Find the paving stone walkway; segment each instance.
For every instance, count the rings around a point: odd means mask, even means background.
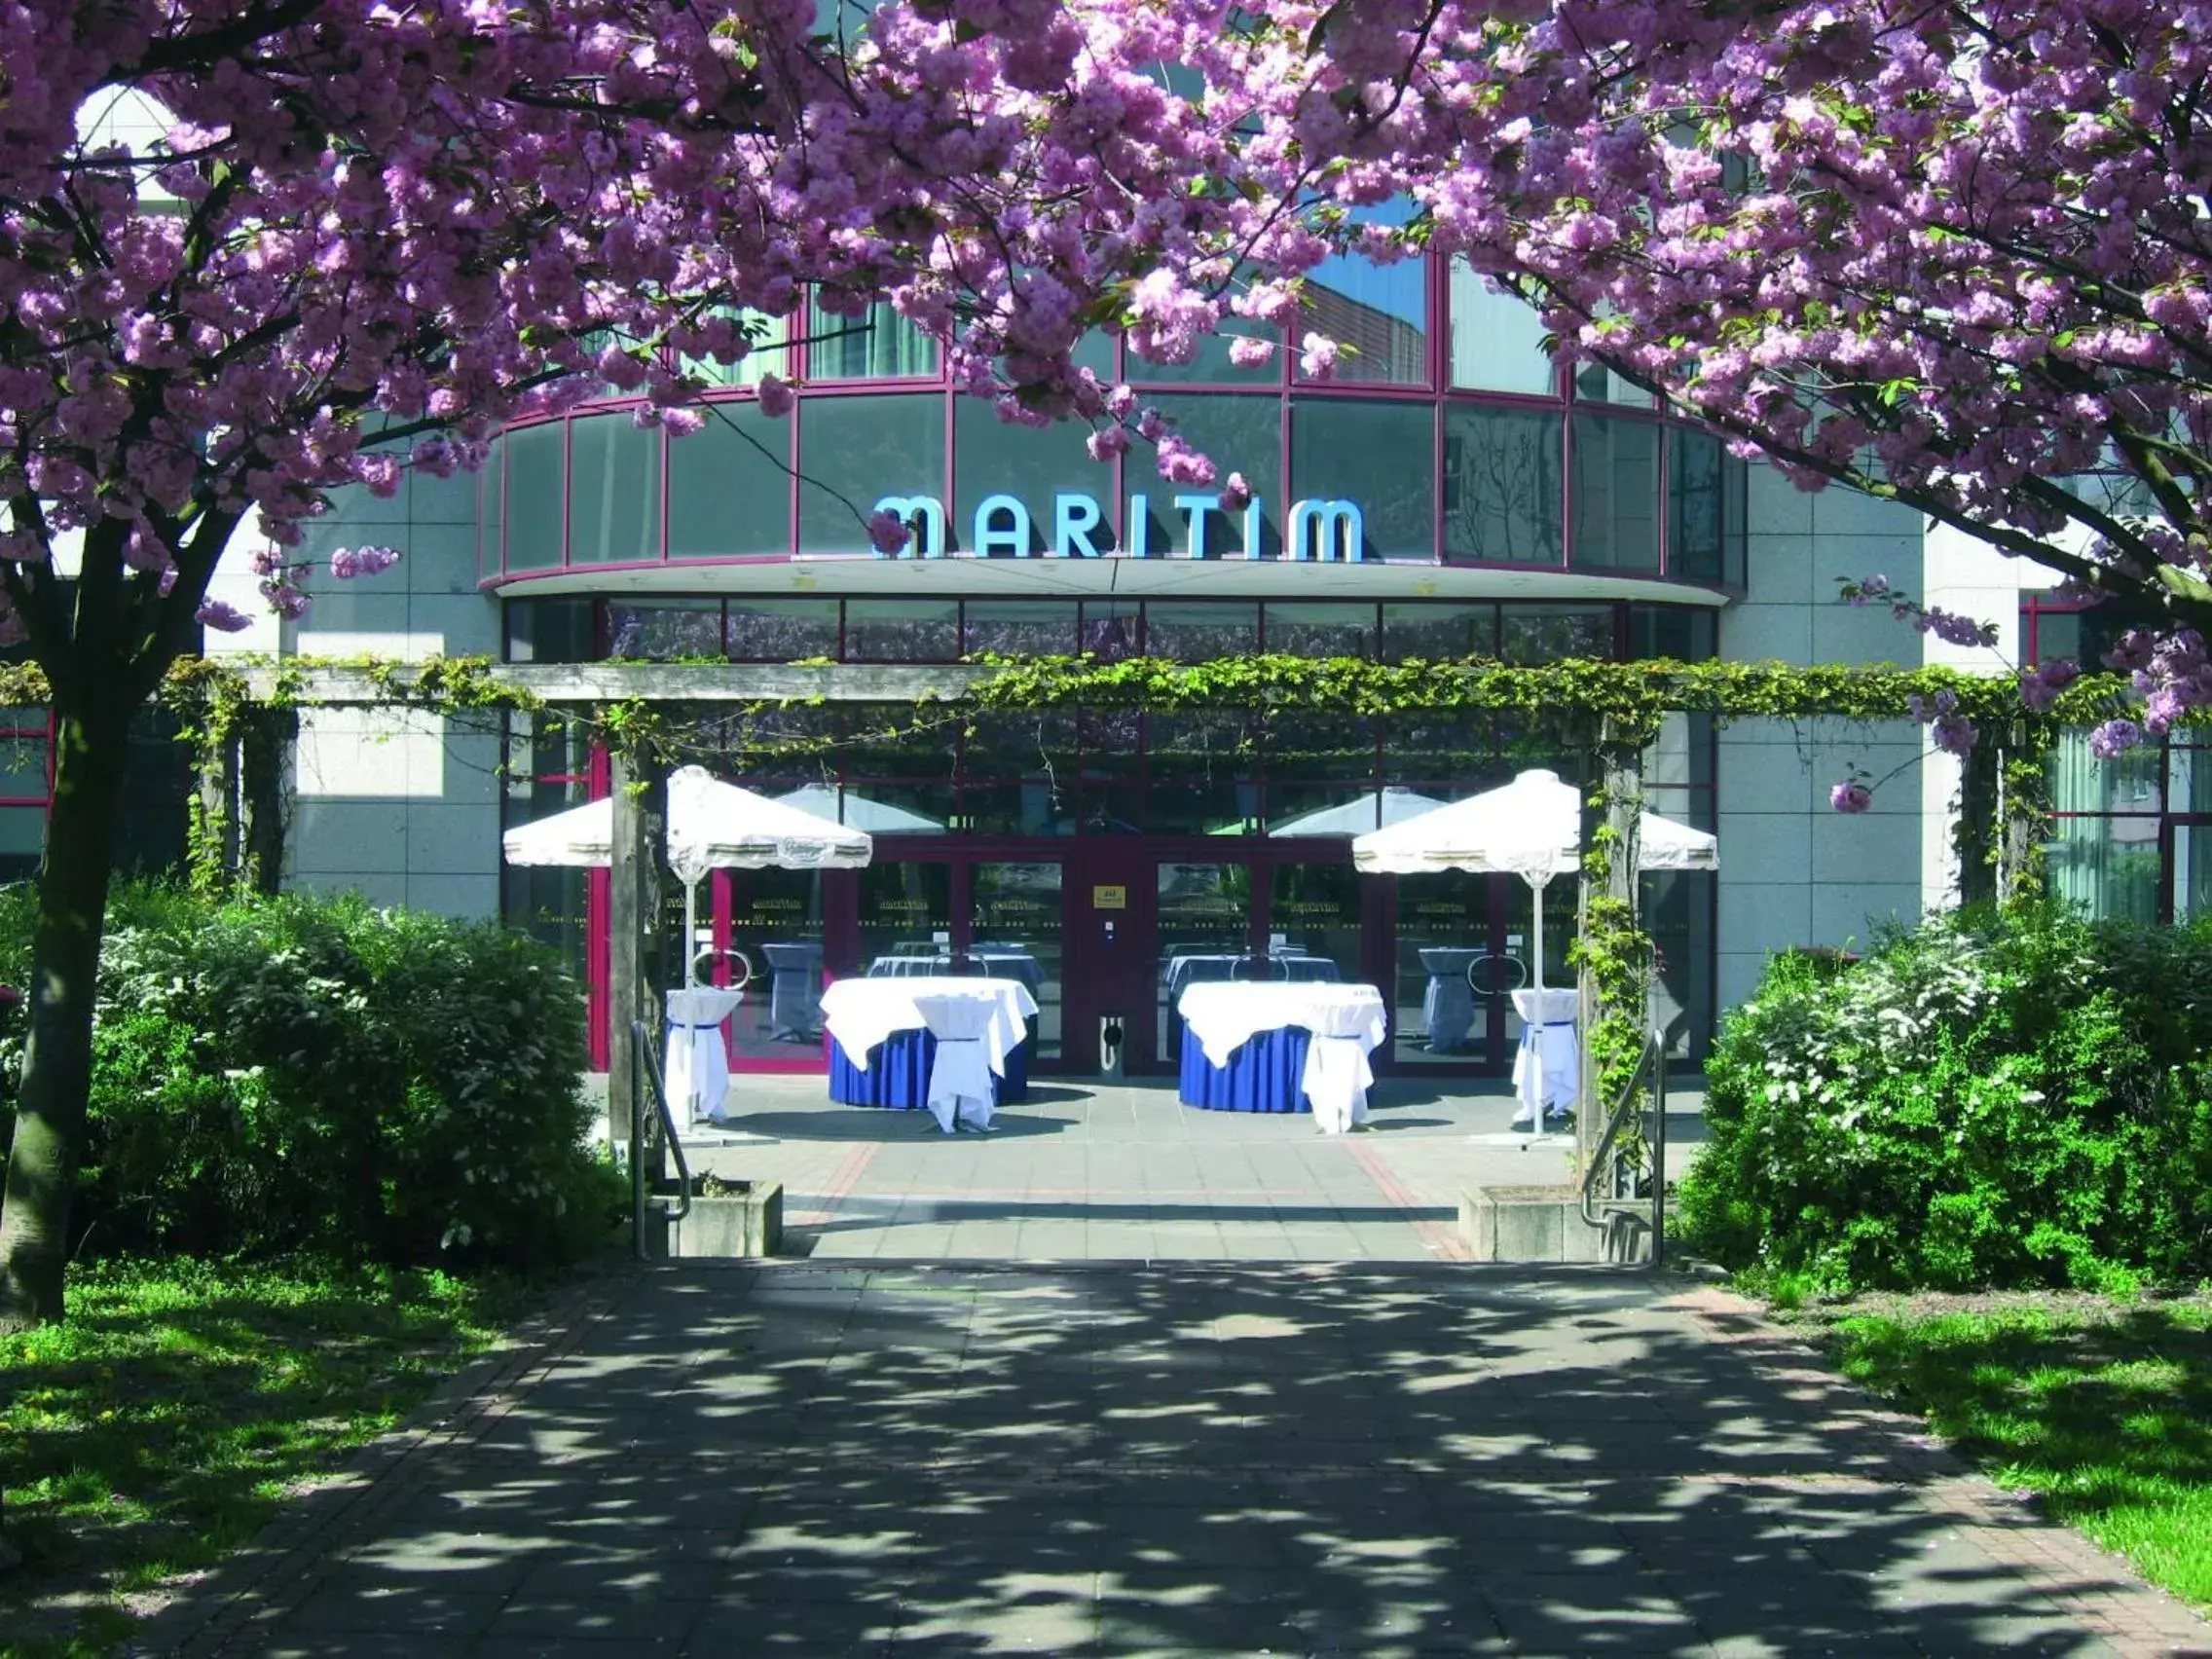
[[[885,1265],[816,1262],[678,1265],[602,1282],[427,1427],[379,1449],[358,1480],[303,1504],[266,1543],[157,1621],[142,1651],[326,1659],[816,1655],[2212,1655],[2212,1629],[1919,1443],[1731,1297],[1694,1281],[1623,1270],[1519,1270],[1429,1264]]]
[[[1055,1079],[1034,1082],[1030,1100],[1000,1111],[997,1134],[944,1136],[924,1112],[843,1107],[828,1101],[821,1078],[739,1078],[732,1090],[730,1142],[707,1135],[689,1151],[695,1168],[784,1183],[793,1247],[819,1259],[1080,1261],[1432,1261],[1460,1259],[1456,1224],[1459,1192],[1476,1183],[1540,1185],[1567,1179],[1571,1137],[1511,1132],[1508,1088],[1387,1079],[1377,1088],[1369,1131],[1337,1138],[1316,1133],[1310,1116],[1208,1112],[1179,1105],[1172,1082],[1103,1084]],[[1676,1171],[1703,1133],[1692,1090],[1675,1099]]]

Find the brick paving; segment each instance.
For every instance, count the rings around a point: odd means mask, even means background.
[[[1335,1138],[1317,1134],[1309,1116],[1203,1112],[1179,1105],[1171,1083],[1099,1084],[1039,1079],[1029,1101],[1001,1110],[997,1134],[943,1136],[925,1113],[841,1107],[829,1102],[820,1078],[740,1078],[730,1105],[737,1145],[704,1141],[689,1152],[695,1168],[783,1182],[794,1247],[817,1259],[1088,1261],[1111,1260],[1427,1261],[1462,1259],[1456,1227],[1458,1192],[1474,1183],[1538,1185],[1567,1180],[1570,1138],[1511,1132],[1512,1102],[1502,1084],[1465,1093],[1412,1080],[1387,1080],[1375,1090],[1376,1114],[1367,1132]],[[1686,1157],[1699,1133],[1693,1093],[1671,1116]]]
[[[587,1285],[522,1346],[458,1388],[426,1423],[379,1447],[350,1482],[301,1505],[264,1541],[149,1627],[139,1651],[330,1659],[650,1654],[1485,1655],[2212,1655],[2212,1628],[1959,1468],[1734,1298],[1700,1282],[1626,1270],[1508,1269],[1428,1262],[892,1263],[817,1259],[767,1265],[683,1263]]]

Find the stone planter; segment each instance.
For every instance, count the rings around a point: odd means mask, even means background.
[[[1542,1263],[1637,1263],[1650,1260],[1649,1216],[1616,1208],[1604,1211],[1605,1228],[1593,1228],[1583,1221],[1577,1188],[1530,1186],[1464,1189],[1459,1199],[1459,1236],[1477,1262]]]
[[[780,1247],[783,1222],[783,1186],[779,1181],[742,1183],[717,1182],[717,1187],[744,1187],[744,1192],[693,1194],[688,1214],[669,1226],[669,1255],[676,1258],[758,1258],[776,1255]]]

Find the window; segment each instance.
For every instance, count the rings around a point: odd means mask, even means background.
[[[846,601],[844,656],[851,661],[912,662],[942,662],[956,659],[960,651],[959,606],[957,601],[853,600]]]
[[[1333,338],[1341,348],[1332,379],[1340,383],[1424,386],[1428,384],[1427,259],[1418,256],[1384,264],[1354,254],[1331,256],[1315,267],[1306,281],[1303,329]],[[1414,210],[1411,201],[1400,200],[1376,207],[1353,208],[1352,217],[1358,223],[1397,226],[1408,222]]]
[[[589,599],[515,601],[506,605],[507,661],[518,662],[573,663],[593,660],[597,656],[594,607]]]
[[[1579,607],[1530,605],[1509,605],[1503,608],[1501,656],[1507,663],[1535,664],[1566,658],[1610,659],[1614,654],[1614,612],[1611,607]]]
[[[626,414],[584,417],[571,423],[569,475],[570,564],[631,564],[659,559],[661,555],[661,469],[662,434],[659,428],[639,428]]]
[[[877,303],[851,316],[824,310],[818,294],[810,293],[806,315],[805,377],[812,380],[864,380],[935,377],[938,372],[938,347],[887,303]]]
[[[1292,408],[1292,494],[1300,502],[1348,501],[1358,512],[1363,559],[1435,557],[1433,471],[1434,410],[1431,404],[1303,397]],[[1289,549],[1297,557],[1340,557],[1335,545],[1314,546],[1310,538],[1308,547]],[[1337,536],[1322,520],[1313,538],[1329,543]]]
[[[1251,604],[1213,602],[1183,604],[1152,602],[1145,607],[1145,653],[1183,662],[1198,662],[1254,652],[1258,646],[1258,607]]]
[[[723,653],[723,621],[719,600],[670,600],[649,605],[608,603],[608,657],[664,660],[680,657],[720,657]]]
[[[788,380],[793,373],[788,347],[790,320],[748,310],[718,308],[716,314],[733,319],[751,344],[750,350],[734,363],[720,364],[710,358],[680,357],[680,369],[684,375],[712,387],[756,387],[763,373],[773,372]]]
[[[1577,567],[1598,567],[1656,572],[1659,567],[1657,509],[1659,426],[1652,423],[1578,415],[1574,419],[1574,466],[1573,564]]]
[[[1711,581],[1722,581],[1732,562],[1726,558],[1727,541],[1742,535],[1742,513],[1730,497],[1729,461],[1718,439],[1707,433],[1677,427],[1668,430],[1668,573]]]
[[[1558,370],[1542,344],[1547,332],[1536,311],[1518,297],[1498,290],[1460,260],[1454,260],[1450,276],[1451,383],[1454,387],[1541,396],[1559,396]]]
[[[564,469],[567,424],[551,422],[508,432],[505,440],[507,451],[505,569],[510,571],[557,568],[563,563]]]
[[[963,652],[968,653],[1064,655],[1076,649],[1078,606],[1075,602],[990,602],[971,600],[964,607]]]
[[[802,400],[797,412],[799,451],[799,547],[805,553],[869,553],[865,522],[878,500],[888,496],[944,498],[944,401],[940,394],[907,394],[877,397],[812,397]]]
[[[1309,658],[1348,657],[1372,658],[1376,642],[1376,609],[1373,605],[1287,603],[1264,605],[1265,648],[1271,652]]]
[[[1483,562],[1558,565],[1563,561],[1562,423],[1559,415],[1503,411],[1454,403],[1445,412],[1444,539],[1447,556]]]
[[[951,546],[972,552],[985,546],[983,533],[992,536],[990,552],[1009,553],[1008,539],[1017,536],[1021,556],[1052,553],[1063,539],[1070,556],[1107,553],[1116,546],[1116,469],[1091,460],[1086,448],[1087,425],[1073,421],[1039,428],[1003,422],[988,400],[961,395],[954,402],[955,454],[954,490],[947,538]],[[1019,508],[996,507],[985,524],[977,523],[977,508],[994,497],[1009,497]]]
[[[1494,658],[1497,653],[1497,607],[1486,604],[1407,604],[1382,607],[1382,661],[1401,662],[1411,658],[1450,659],[1467,657]]]
[[[839,604],[835,599],[784,601],[732,599],[726,606],[724,650],[730,660],[740,662],[788,662],[816,657],[836,657],[839,649]]]
[[[682,560],[788,553],[791,547],[791,422],[766,418],[751,403],[717,403],[708,407],[706,424],[692,434],[671,440],[668,452],[668,557]]]
[[[1257,526],[1261,557],[1272,557],[1282,544],[1284,494],[1280,461],[1282,405],[1278,396],[1185,395],[1156,398],[1153,403],[1189,444],[1214,461],[1219,481],[1240,472],[1252,490],[1257,510],[1226,515],[1210,505],[1178,507],[1176,498],[1198,497],[1210,503],[1216,492],[1173,485],[1159,477],[1146,445],[1134,445],[1124,467],[1130,499],[1144,501],[1141,530],[1132,507],[1131,546],[1143,545],[1152,557],[1183,556],[1201,550],[1206,558],[1244,558],[1247,531]]]

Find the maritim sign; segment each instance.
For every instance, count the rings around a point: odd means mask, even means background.
[[[1263,502],[1255,496],[1238,514],[1224,509],[1218,494],[1172,496],[1171,512],[1178,516],[1179,541],[1171,535],[1155,539],[1155,509],[1144,494],[1127,498],[1127,544],[1118,546],[1096,497],[1065,491],[1053,497],[1048,535],[1024,502],[1010,495],[990,495],[976,505],[967,546],[954,551],[947,546],[948,516],[941,500],[930,496],[886,496],[871,510],[895,512],[915,534],[896,558],[983,557],[1264,559],[1361,562],[1365,559],[1364,522],[1358,504],[1345,499],[1303,499],[1291,505],[1279,549],[1271,551]]]

